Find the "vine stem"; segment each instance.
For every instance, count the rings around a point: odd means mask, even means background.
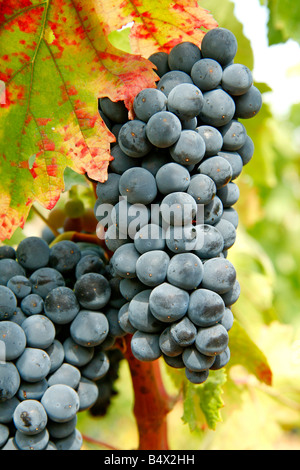
[[[151,362],[142,362],[138,360],[133,356],[130,345],[131,339],[131,335],[127,335],[124,339],[126,346],[123,350],[124,355],[128,362],[131,375],[134,392],[134,413],[138,429],[139,437],[139,441],[138,450],[169,450],[167,426],[167,415],[174,406],[174,400],[166,391],[163,382],[161,373],[159,360]]]

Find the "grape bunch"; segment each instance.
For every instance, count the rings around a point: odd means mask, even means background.
[[[108,392],[99,384],[107,373],[111,376],[109,351],[116,339],[110,327],[114,287],[106,274],[108,257],[100,246],[63,240],[50,246],[41,238],[33,236],[22,240],[17,248],[0,246],[0,450],[79,450],[82,446],[82,435],[76,426],[79,412],[91,409]]]
[[[200,47],[190,42],[183,42],[172,48],[170,53],[159,52],[148,57],[155,66],[159,78],[156,88],[144,88],[135,98],[133,103],[134,119],[128,119],[128,113],[123,101],[113,102],[107,97],[99,98],[99,113],[117,140],[111,147],[112,160],[106,182],[97,184],[97,199],[94,210],[99,226],[104,229],[105,244],[111,253],[110,272],[121,294],[118,321],[123,333],[132,335],[131,342],[132,353],[139,361],[152,361],[162,357],[169,366],[184,369],[187,379],[194,384],[201,384],[207,380],[210,370],[222,369],[230,360],[229,333],[234,320],[231,307],[239,298],[240,286],[234,265],[227,259],[228,251],[235,242],[239,215],[234,207],[240,197],[237,179],[254,154],[254,146],[242,121],[255,117],[262,105],[262,98],[259,90],[254,86],[251,72],[245,65],[233,62],[237,51],[237,39],[228,29],[216,28],[206,32]]]

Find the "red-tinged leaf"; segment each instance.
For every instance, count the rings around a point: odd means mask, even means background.
[[[206,31],[207,30],[218,26],[209,11],[201,7],[196,0],[178,0],[171,2],[168,0],[103,0],[102,3],[108,13],[107,16],[107,22],[111,30],[117,30],[133,20],[134,23],[131,29],[130,40],[133,52],[148,57],[154,52],[159,51],[163,51],[167,52],[178,43],[184,41],[191,41],[199,46]]]
[[[97,97],[107,96],[115,101],[123,99],[130,110],[135,95],[143,88],[155,86],[156,75],[153,71],[151,63],[139,56],[127,54],[112,47],[107,39],[108,29],[105,16],[101,16],[101,0],[8,0],[0,4],[0,82],[1,86],[0,117],[0,189],[1,193],[0,210],[0,240],[10,238],[17,226],[23,227],[32,204],[37,200],[49,210],[54,207],[64,188],[63,173],[67,166],[82,174],[86,173],[90,178],[100,181],[106,180],[108,164],[111,159],[109,144],[115,140],[98,114]],[[6,94],[3,99],[3,86]]]

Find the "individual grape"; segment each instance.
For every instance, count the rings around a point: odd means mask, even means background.
[[[172,192],[184,191],[188,188],[190,181],[190,174],[188,170],[180,164],[171,162],[164,165],[160,168],[156,174],[156,179],[157,187],[160,193],[164,195],[168,194]]]
[[[146,88],[141,91],[135,96],[133,104],[133,109],[135,113],[137,119],[140,119],[142,121],[147,122],[153,114],[162,111],[166,111],[167,101],[166,95],[158,89],[152,88]]]
[[[231,356],[229,347],[226,348],[226,349],[215,357],[215,360],[213,364],[210,368],[210,370],[218,370],[225,367],[228,363],[230,359],[230,355]]]
[[[78,344],[82,346],[89,347],[98,346],[104,341],[108,334],[109,330],[109,326],[108,321],[106,317],[103,313],[93,311],[85,310],[81,310],[76,317],[72,322],[70,326],[70,334],[74,341]]]
[[[226,220],[221,218],[215,225],[214,227],[220,232],[223,238],[224,242],[224,250],[227,250],[232,247],[235,242],[236,238],[236,230],[232,223]]]
[[[235,97],[235,118],[248,119],[254,117],[260,110],[262,106],[262,96],[258,88],[252,85],[248,91],[244,94],[240,96]]]
[[[182,130],[196,130],[198,123],[198,121],[197,116],[193,118],[188,120],[181,120],[182,128]]]
[[[183,351],[183,347],[181,346],[176,342],[174,340],[170,332],[170,326],[168,326],[168,327],[164,329],[160,335],[159,340],[159,345],[161,350],[163,354],[167,356],[174,357],[180,355]]]
[[[203,125],[196,127],[196,130],[200,135],[203,139],[205,143],[205,157],[208,157],[216,155],[222,149],[223,143],[223,138],[221,133],[220,130],[214,127],[207,125]]]
[[[44,379],[48,374],[50,370],[51,366],[50,357],[44,350],[36,348],[26,347],[24,351],[21,356],[17,359],[16,364],[19,373],[22,380],[26,382],[38,382]]]
[[[15,439],[14,437],[10,438],[9,438],[5,445],[1,450],[8,451],[14,451],[19,450],[16,444]]]
[[[134,279],[121,279],[120,282],[120,291],[123,297],[128,301],[132,300],[135,295],[144,290],[148,288],[136,278],[132,278]]]
[[[111,150],[111,154],[114,158],[110,163],[109,167],[111,171],[117,174],[122,175],[122,173],[131,168],[138,166],[137,163],[137,159],[129,156],[125,153],[123,151],[120,146],[120,145],[117,144],[113,146]]]
[[[18,405],[20,402],[16,396],[14,396],[11,398],[3,401],[2,402],[0,398],[0,423],[3,424],[10,424],[13,418],[13,414],[15,409]],[[0,364],[0,368],[1,366],[3,364]]]
[[[14,412],[13,418],[14,424],[17,430],[23,433],[28,436],[32,436],[37,434],[43,431],[46,427],[48,419],[46,412],[42,404],[37,400],[28,399],[20,403],[16,408]]]
[[[119,313],[119,308],[116,308],[109,306],[105,309],[104,313],[108,321],[109,327],[109,335],[107,336],[115,338],[124,336],[125,334],[119,323],[118,315]],[[103,350],[105,350],[105,346],[102,346]],[[105,339],[102,345],[105,344]]]
[[[99,204],[116,204],[119,200],[119,188],[118,190],[119,185],[120,175],[113,173],[109,173],[106,181],[102,183],[97,183],[96,190],[97,195]]]
[[[129,303],[131,302],[127,302],[119,309],[118,316],[118,321],[121,328],[125,333],[133,334],[136,330],[136,328],[131,325],[129,318]]]
[[[150,309],[149,298],[152,291],[151,289],[147,289],[142,291],[134,296],[130,302],[128,308],[128,319],[131,326],[137,330],[147,333],[158,333],[163,330],[163,325],[161,321],[157,320],[152,314]]]
[[[69,386],[62,384],[56,384],[49,387],[44,394],[41,400],[41,404],[43,405],[46,411],[49,418],[53,421],[61,423],[66,422],[74,418],[79,408],[79,399],[78,395],[74,389]]]
[[[188,83],[193,84],[193,82],[189,74],[179,70],[174,70],[168,72],[162,76],[160,80],[157,84],[157,88],[161,91],[168,97],[169,94],[172,89],[176,86],[183,83]]]
[[[133,335],[131,341],[131,348],[133,356],[139,360],[145,362],[153,361],[159,358],[162,354],[159,344],[159,340],[160,336],[159,334],[142,332],[143,331],[136,331]]]
[[[230,94],[236,96],[242,95],[247,92],[253,83],[253,79],[252,74],[249,68],[242,64],[231,64],[226,67],[223,72],[221,85],[224,90]]]
[[[234,319],[233,313],[229,307],[225,307],[225,311],[223,316],[220,322],[224,327],[229,332],[233,325]]]
[[[190,75],[194,63],[201,59],[201,52],[198,46],[191,42],[186,41],[178,44],[173,47],[170,52],[168,58],[168,62],[170,70],[177,70],[182,71]]]
[[[17,299],[21,299],[25,297],[31,293],[31,284],[28,278],[27,277],[18,275],[13,277],[8,281],[7,286],[14,293],[17,298]]]
[[[221,321],[225,311],[225,307],[224,302],[221,296],[215,292],[204,288],[200,288],[191,293],[190,298],[188,310],[187,314],[189,319],[196,325],[201,327],[205,327],[213,325]]]
[[[2,424],[0,424],[0,449],[2,449],[4,445],[5,445],[9,438],[10,433],[9,429],[6,425]]]
[[[141,254],[154,250],[164,250],[166,243],[165,238],[166,238],[164,229],[158,225],[154,224],[147,224],[140,229],[136,234],[134,238],[134,244],[137,251]]]
[[[94,355],[94,347],[84,347],[79,345],[69,336],[63,343],[65,362],[69,363],[77,367],[82,367],[89,363],[92,359]]]
[[[174,253],[184,253],[193,250],[197,242],[197,232],[195,227],[191,224],[183,226],[174,226],[176,227],[171,226],[167,229],[166,234],[166,244],[169,250]]]
[[[238,280],[236,280],[233,286],[229,291],[222,295],[223,300],[226,307],[230,307],[235,303],[236,303],[239,297],[241,292],[241,288]]]
[[[215,356],[222,353],[227,348],[229,340],[228,333],[226,329],[222,325],[218,323],[218,324],[211,326],[203,328],[199,328],[197,334],[195,341],[195,345],[198,351],[202,354],[206,356]]]
[[[23,328],[16,323],[9,321],[0,321],[0,341],[4,344],[5,348],[5,361],[12,361],[16,359],[24,352],[26,345],[26,337]]]
[[[203,38],[201,45],[201,53],[204,58],[211,58],[219,62],[222,66],[229,64],[234,58],[237,52],[237,41],[233,33],[227,29],[219,27],[218,28],[214,28],[208,31]]]
[[[85,309],[90,310],[98,310],[106,306],[109,301],[111,294],[111,289],[110,285],[108,281],[102,274],[94,273],[88,273],[81,276],[76,282],[74,288],[74,292],[80,305]]]
[[[182,318],[186,313],[188,308],[189,300],[189,294],[184,290],[165,282],[160,285],[154,288],[151,293],[149,298],[149,302],[151,313],[160,321],[168,323],[176,321]]]
[[[27,317],[22,324],[22,328],[26,336],[27,346],[31,348],[45,349],[49,347],[53,342],[55,338],[56,332],[54,325],[50,319],[43,315],[32,315]]]
[[[55,288],[65,286],[65,281],[62,273],[55,269],[51,267],[45,267],[37,270],[33,272],[29,279],[32,285],[32,293],[39,295],[43,299],[45,299],[49,292]]]
[[[30,315],[34,315],[42,313],[44,308],[44,301],[42,297],[40,295],[36,294],[30,294],[23,299],[22,298],[21,304],[21,308],[24,313],[28,316]]]
[[[113,101],[111,100],[107,97],[102,97],[104,98],[100,98],[100,106],[102,110],[109,119],[109,120],[114,122],[117,123],[124,123],[128,118],[128,111],[123,101]]]
[[[159,148],[165,148],[169,147],[175,143],[179,139],[181,132],[182,128],[181,123],[178,117],[172,113],[168,111],[162,111],[153,115],[148,121],[146,127],[146,131],[147,137],[151,143],[155,146]]]
[[[223,237],[219,230],[214,226],[207,224],[200,224],[196,225],[197,235],[197,243],[194,249],[195,253],[199,258],[203,259],[207,259],[211,258],[216,257],[223,251],[224,247],[224,242]]]
[[[111,264],[114,270],[117,275],[123,278],[132,278],[136,277],[136,264],[138,259],[140,255],[136,249],[134,243],[127,243],[117,249],[111,259]]]
[[[167,274],[168,266],[170,261],[170,257],[165,251],[159,250],[151,250],[141,255],[138,259],[136,265],[136,274],[138,278],[141,282],[147,286],[153,287],[158,285],[165,281]]]
[[[240,122],[234,119],[227,124],[221,127],[220,131],[223,137],[223,150],[234,151],[238,150],[240,148],[245,144],[247,135],[246,129],[244,125]]]
[[[57,448],[57,450],[62,451],[78,451],[82,448],[83,440],[82,436],[79,430],[75,429],[71,434],[66,437],[62,439],[57,439],[55,440],[55,444]]]
[[[0,260],[3,259],[11,259],[15,260],[16,258],[16,253],[15,249],[11,246],[7,245],[3,245],[1,246],[0,247]]]
[[[164,149],[155,148],[147,154],[142,160],[141,164],[142,168],[144,168],[149,171],[155,176],[160,168],[164,165],[170,162],[170,157],[168,151]]]
[[[62,384],[67,385],[71,387],[76,390],[79,384],[81,378],[81,374],[79,369],[72,365],[67,363],[63,363],[53,374],[49,375],[47,379],[48,381],[48,385],[51,386],[57,384]]]
[[[202,280],[203,274],[203,266],[201,261],[198,256],[192,253],[180,253],[182,254],[177,254],[172,257],[168,265],[167,272],[167,281],[171,284],[176,286],[182,289],[188,290],[192,290],[198,287]]]
[[[227,151],[221,150],[223,151],[218,152],[218,156],[219,156],[225,159],[230,165],[232,169],[232,174],[231,181],[235,179],[241,174],[243,167],[243,163],[239,153],[232,151]]]
[[[203,93],[203,106],[199,114],[201,121],[206,125],[213,126],[218,128],[226,124],[232,120],[235,114],[235,103],[232,97],[223,90],[219,88],[217,89],[211,90]]]
[[[50,250],[49,266],[55,269],[61,273],[66,274],[73,270],[76,266],[81,257],[81,253],[80,250],[74,242],[68,240],[64,240],[54,244]]]
[[[197,211],[197,205],[193,197],[188,194],[184,192],[174,192],[165,196],[162,201],[160,207],[160,212],[163,220],[165,224],[174,226],[179,226],[191,224],[196,215]]]
[[[77,197],[73,199],[70,199],[66,202],[64,207],[65,213],[67,217],[72,219],[75,218],[79,218],[83,215],[85,211],[85,207],[83,201]]]
[[[195,200],[197,204],[208,204],[212,201],[215,196],[217,191],[215,183],[210,177],[204,174],[196,174],[191,177],[190,183],[187,190],[187,193],[192,196]]]
[[[209,375],[209,370],[207,370],[200,372],[191,371],[190,369],[186,368],[185,369],[185,373],[187,378],[191,383],[196,384],[200,384],[204,383],[207,379]]]
[[[214,89],[218,87],[222,80],[223,70],[220,64],[215,60],[207,58],[203,58],[194,64],[191,70],[191,77],[196,86],[202,91],[206,91]]]
[[[119,183],[119,191],[122,196],[126,197],[129,203],[134,204],[150,204],[155,198],[157,194],[157,187],[155,179],[153,175],[147,170],[143,168],[136,167],[127,170],[122,174]]]
[[[237,229],[239,221],[239,217],[237,211],[232,207],[227,207],[229,208],[224,208],[222,216],[222,220],[223,219],[227,220],[232,223],[235,228]]]
[[[16,431],[15,438],[15,442],[18,449],[22,451],[31,450],[40,451],[45,450],[49,442],[49,434],[46,428],[44,430],[34,435],[29,436],[18,430]]]
[[[126,302],[121,293],[120,288],[120,284],[121,278],[117,277],[111,277],[111,274],[108,275],[109,279],[108,278],[111,289],[111,296],[109,302],[109,306],[115,308],[120,308],[122,305],[126,303]]]
[[[186,166],[193,165],[199,163],[203,159],[205,152],[205,143],[203,139],[200,134],[195,131],[191,130],[182,130],[178,140],[170,148],[170,153],[173,160],[178,163]]]
[[[239,149],[239,154],[241,157],[244,166],[245,165],[252,159],[254,152],[254,144],[252,139],[247,135],[245,144]]]
[[[21,381],[17,395],[18,399],[22,401],[25,400],[37,400],[39,401],[48,387],[48,383],[46,379],[45,378],[40,381],[32,383]]]
[[[173,368],[179,369],[183,368],[181,369],[185,368],[185,366],[182,359],[182,355],[175,356],[171,357],[172,356],[163,355],[163,358],[166,364]]]
[[[197,332],[197,329],[193,322],[186,316],[182,317],[184,318],[174,323],[170,327],[170,333],[173,340],[181,346],[186,347],[190,346],[194,343]]]
[[[213,156],[201,162],[198,168],[198,172],[201,174],[204,174],[210,177],[214,182],[217,188],[218,189],[224,186],[231,180],[232,176],[232,168],[230,164],[224,157],[218,156]]]
[[[146,132],[146,123],[138,119],[134,119],[125,123],[120,130],[118,137],[118,143],[121,149],[124,153],[130,157],[136,158],[140,158],[144,156],[149,153],[152,148],[152,144]]]
[[[71,420],[62,423],[53,421],[52,420],[48,420],[47,427],[47,429],[52,439],[62,439],[68,436],[73,432],[76,427],[78,421],[78,417],[76,414]]]
[[[98,99],[98,111],[100,116],[104,122],[107,128],[110,130],[112,129],[112,123],[111,121],[102,110],[100,106],[100,99]]]
[[[76,279],[79,279],[82,275],[93,272],[93,273],[104,274],[105,270],[105,264],[103,260],[96,254],[94,255],[89,255],[82,257],[78,263],[77,264],[75,270],[75,275]]]
[[[91,361],[83,367],[81,369],[82,376],[92,381],[96,381],[100,379],[105,376],[109,369],[110,362],[108,357],[106,353],[102,351],[97,351]]]
[[[240,195],[240,191],[238,185],[233,182],[229,182],[227,185],[221,188],[217,191],[217,195],[220,199],[222,202],[224,208],[228,208],[234,205],[238,200]]]
[[[111,214],[112,223],[117,227],[120,235],[124,235],[125,240],[128,235],[133,239],[135,235],[138,230],[149,222],[150,216],[150,210],[145,205],[141,204],[129,204],[126,199],[123,199],[113,207]]]
[[[60,207],[57,205],[49,212],[48,217],[48,219],[47,219],[50,226],[57,230],[63,227],[63,226],[66,216],[64,209],[65,208]]]
[[[204,211],[203,218],[204,216],[202,223],[207,224],[214,224],[218,222],[221,218],[223,214],[223,206],[221,201],[219,197],[215,196],[213,200],[208,204],[204,206]]]
[[[188,370],[195,372],[203,372],[209,369],[213,364],[215,360],[215,356],[208,356],[201,353],[194,347],[188,347],[183,351],[182,358],[184,363]]]
[[[0,320],[7,320],[11,318],[16,310],[17,306],[17,300],[14,294],[8,287],[0,285]]]
[[[168,53],[164,52],[156,52],[152,54],[151,54],[148,59],[149,60],[156,66],[155,71],[159,77],[161,77],[165,74],[170,71],[168,63]]]
[[[23,321],[26,319],[26,315],[25,314],[21,309],[20,307],[17,307],[13,314],[9,319],[10,321],[15,323],[21,326]]]
[[[114,225],[110,225],[105,232],[105,244],[108,249],[113,252],[115,252],[118,248],[126,243],[130,243],[130,238],[126,235],[123,234],[119,232],[118,228]]]
[[[97,400],[99,395],[99,391],[98,387],[96,383],[84,377],[82,377],[79,383],[77,390],[76,390],[79,397],[80,404],[79,411],[79,412],[84,411],[89,409],[95,404]]]
[[[8,281],[13,277],[18,275],[21,276],[26,276],[26,274],[25,270],[16,260],[12,259],[4,258],[5,259],[0,259],[0,285],[7,286]]]
[[[193,84],[187,83],[183,83],[174,87],[170,92],[168,96],[167,102],[167,106],[168,110],[178,116],[180,120],[189,120],[194,118],[198,116],[203,106],[203,96],[201,91],[198,87]]]
[[[42,239],[38,237],[32,236],[24,239],[20,242],[17,248],[16,253],[18,261],[22,267],[31,271],[34,271],[40,268],[47,266],[49,259],[50,254],[50,250],[48,244]]]
[[[4,401],[9,400],[15,396],[19,388],[21,379],[18,370],[13,362],[0,362],[0,403]],[[4,422],[1,419],[0,422]],[[0,414],[1,417],[1,411]]]
[[[204,272],[202,282],[202,287],[205,289],[209,289],[221,295],[231,290],[236,280],[236,271],[233,265],[229,260],[222,258],[213,258],[206,261],[204,265]]]

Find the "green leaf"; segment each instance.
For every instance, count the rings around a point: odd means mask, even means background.
[[[268,33],[269,45],[287,42],[286,41],[291,38],[300,43],[300,30],[299,26],[300,16],[300,2],[293,0],[269,0],[261,2],[269,8]]]

